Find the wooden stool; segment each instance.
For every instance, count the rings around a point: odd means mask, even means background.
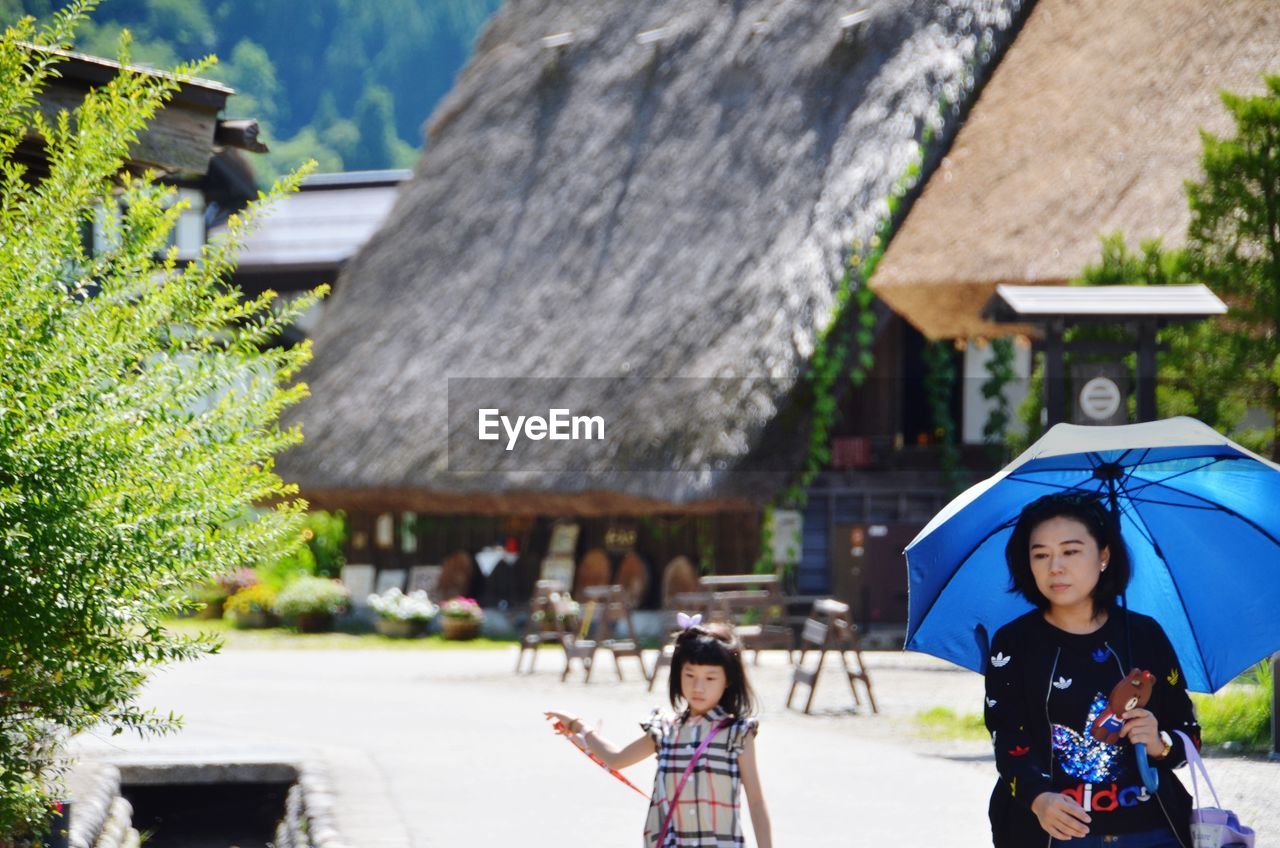
[[[563,643],[564,636],[571,633],[577,618],[572,615],[572,603],[562,582],[555,580],[538,580],[529,604],[530,616],[520,637],[520,649],[517,660],[516,673],[520,673],[526,651],[532,654],[527,673],[533,673],[538,649],[544,643]]]
[[[849,605],[832,599],[820,599],[815,601],[813,609],[802,630],[799,660],[796,664],[786,706],[790,708],[798,685],[802,683],[810,688],[804,711],[809,715],[826,653],[833,650],[839,653],[857,708],[862,705],[855,681],[860,680],[866,688],[869,701],[874,713],[878,713],[870,679],[861,654],[857,632],[849,617]],[[810,650],[819,651],[818,666],[811,672],[803,668],[805,655]],[[851,668],[846,655],[847,651],[854,652],[858,669]]]

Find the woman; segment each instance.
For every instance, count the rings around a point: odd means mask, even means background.
[[[1005,550],[1013,588],[1036,608],[999,629],[993,638],[986,673],[986,725],[992,735],[999,777],[989,810],[996,848],[1067,845],[1082,848],[1190,848],[1191,797],[1170,770],[1185,763],[1183,743],[1171,730],[1182,730],[1199,744],[1199,729],[1176,656],[1161,626],[1150,617],[1127,611],[1116,602],[1129,580],[1130,562],[1118,525],[1096,495],[1060,494],[1043,497],[1024,508]],[[1152,672],[1156,680],[1148,706],[1124,711],[1120,742],[1114,745],[1094,740],[1088,731],[1095,717],[1106,708],[1110,690],[1134,667]],[[1142,783],[1132,745],[1142,743],[1161,778],[1157,793],[1148,793]]]

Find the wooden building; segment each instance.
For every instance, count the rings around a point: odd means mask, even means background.
[[[181,216],[172,235],[182,261],[196,258],[210,231],[246,205],[257,194],[251,167],[244,153],[265,151],[267,147],[257,140],[258,129],[256,120],[224,116],[234,90],[215,81],[188,77],[141,132],[123,167],[132,173],[155,172],[161,182],[172,184],[189,207]],[[47,120],[54,121],[59,111],[72,109],[79,105],[88,91],[113,79],[123,66],[112,60],[74,52],[33,48],[57,55],[57,71],[38,95],[38,107]],[[39,179],[48,172],[43,139],[32,133],[16,149],[14,158],[25,165],[31,178]],[[96,247],[103,237],[99,227],[85,234]],[[160,71],[130,66],[129,72],[160,76]]]
[[[524,602],[555,520],[570,519],[581,525],[579,551],[628,537],[654,574],[677,553],[725,572],[749,571],[761,552],[761,509],[794,477],[808,453],[807,371],[855,242],[869,242],[941,99],[957,102],[967,76],[995,61],[1022,14],[1022,2],[872,3],[867,14],[851,15],[844,4],[665,0],[642,4],[575,0],[550,6],[507,4],[490,20],[457,84],[427,123],[427,151],[383,224],[346,265],[314,339],[316,359],[304,374],[312,392],[288,420],[302,425],[306,443],[282,457],[279,468],[317,508],[346,510],[354,526],[349,560],[389,569],[434,562],[452,550],[512,542],[522,556],[493,600]],[[884,309],[878,327],[876,378],[860,396],[846,395],[838,437],[870,448],[818,480],[793,591],[814,595],[847,590],[838,551],[849,520],[866,524],[883,582],[906,585],[890,541],[924,522],[945,497],[923,409],[920,333]],[[611,415],[609,450],[568,468],[557,463],[559,445],[543,440],[515,460],[474,468],[458,461],[459,408],[474,408],[487,380],[503,382],[505,406],[530,412],[571,399],[579,378],[602,381],[596,404]],[[961,116],[947,111],[939,131],[948,133]]]

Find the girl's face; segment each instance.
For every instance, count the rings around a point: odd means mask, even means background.
[[[1046,520],[1035,527],[1030,534],[1029,550],[1031,570],[1039,590],[1053,607],[1069,608],[1087,604],[1092,608],[1092,594],[1109,557],[1109,548],[1099,549],[1095,540],[1079,520],[1061,516]]]
[[[682,666],[681,677],[681,693],[693,713],[702,715],[718,705],[726,690],[728,681],[725,669],[717,665],[704,665],[687,663]]]

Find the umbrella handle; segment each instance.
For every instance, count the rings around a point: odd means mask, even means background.
[[[1149,792],[1155,793],[1159,786],[1159,774],[1149,763],[1146,746],[1144,743],[1136,743],[1134,747],[1138,768],[1143,784]]]

